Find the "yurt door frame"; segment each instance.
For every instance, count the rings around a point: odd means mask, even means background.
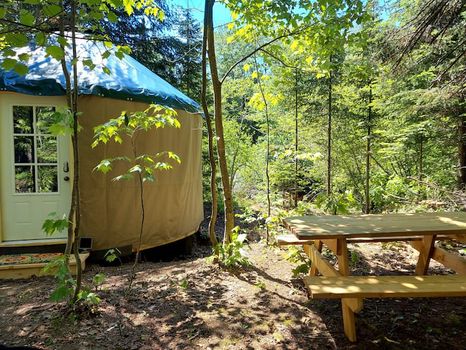
[[[52,212],[59,218],[67,214],[69,210],[72,181],[69,137],[51,135],[48,129],[50,122],[50,112],[63,104],[62,98],[29,96],[16,94],[5,94],[0,97],[0,172],[1,176],[0,183],[2,217],[1,222],[1,241],[31,240],[66,237],[66,232],[57,233],[49,238],[42,230],[42,225]]]

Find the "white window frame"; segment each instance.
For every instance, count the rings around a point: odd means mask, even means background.
[[[57,109],[58,106],[44,103],[15,103],[10,105],[9,117],[10,125],[10,147],[12,147],[12,184],[11,182],[12,194],[15,196],[55,196],[61,194],[60,167],[61,161],[60,146],[61,142],[60,137],[49,134],[43,134],[38,131],[36,124],[37,120],[36,115],[36,111],[37,107],[53,108]],[[57,141],[57,163],[37,163],[37,136],[41,136],[56,137]],[[32,133],[22,134],[15,133],[14,128],[14,107],[33,107],[33,128]],[[20,136],[33,137],[33,145],[34,149],[33,158],[34,158],[32,163],[15,163],[15,147],[14,140],[15,136]],[[39,166],[56,166],[57,170],[57,192],[39,192],[38,171]],[[16,166],[34,166],[34,192],[16,192]]]

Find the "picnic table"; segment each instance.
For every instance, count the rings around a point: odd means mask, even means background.
[[[363,298],[384,297],[435,297],[466,296],[466,259],[435,246],[437,240],[454,239],[466,243],[466,213],[458,212],[456,213],[432,213],[361,215],[301,216],[285,218],[284,224],[293,234],[279,237],[279,244],[297,244],[303,246],[312,263],[309,276],[303,278],[312,298],[341,298],[345,334],[352,341],[356,341],[355,314],[363,308]],[[390,242],[391,241],[407,241],[420,253],[415,270],[416,276],[350,276],[350,267],[348,249],[348,243]],[[456,271],[457,275],[426,276],[431,258]],[[338,263],[338,270],[320,253],[324,245],[336,255]],[[321,277],[317,277],[320,272]]]

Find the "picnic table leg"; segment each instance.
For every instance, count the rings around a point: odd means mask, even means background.
[[[339,271],[343,276],[350,276],[349,265],[348,252],[347,243],[346,239],[342,238],[338,240],[338,246],[339,254],[337,254],[338,261]]]
[[[351,342],[355,342],[357,339],[356,335],[355,312],[359,312],[362,308],[362,299],[358,298],[342,298],[341,303],[343,320],[344,332],[347,337]],[[350,274],[348,254],[347,242],[345,238],[341,238],[343,239],[338,239],[338,252],[337,256],[338,260],[339,271],[342,276],[349,276]]]
[[[311,261],[311,268],[309,274],[311,276],[317,276],[318,272],[318,270],[316,266],[316,262],[315,261]],[[320,253],[322,252],[323,243],[319,240],[315,240],[317,241],[314,241],[314,245],[317,251]]]
[[[357,338],[356,336],[355,315],[354,313],[346,303],[344,299],[342,299],[341,303],[343,319],[344,332],[348,339],[352,342],[356,342]]]
[[[416,275],[426,275],[432,255],[434,247],[435,239],[435,235],[425,235],[422,239],[420,248],[419,252],[419,256],[415,271]]]

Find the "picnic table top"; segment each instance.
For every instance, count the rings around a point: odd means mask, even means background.
[[[406,213],[384,214],[350,215],[303,216],[297,216],[284,219],[285,226],[300,239],[323,239],[346,238],[395,236],[418,236],[436,234],[466,234],[466,212],[458,212],[442,213],[437,212],[433,213],[416,213],[410,214]]]

